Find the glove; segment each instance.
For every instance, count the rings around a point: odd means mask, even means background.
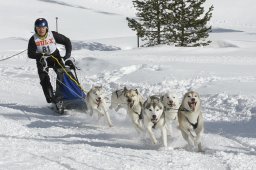
[[[42,56],[39,61],[43,68],[44,69],[42,70],[47,72],[47,68],[53,64],[50,56]]]
[[[69,58],[65,60],[65,65],[68,66],[70,67],[68,68],[75,70],[76,67],[75,66],[71,58]]]

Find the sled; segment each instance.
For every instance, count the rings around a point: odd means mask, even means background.
[[[64,114],[64,111],[72,109],[81,111],[86,112],[87,108],[86,101],[86,95],[83,90],[78,80],[77,76],[75,76],[69,68],[59,68],[55,70],[57,74],[56,83],[56,90],[54,94],[54,103],[56,107],[57,112],[60,114]],[[75,74],[75,69],[74,72]]]

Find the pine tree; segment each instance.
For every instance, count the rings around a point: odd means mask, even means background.
[[[202,7],[203,3],[207,0],[172,0],[172,4],[168,7],[172,12],[173,14],[171,19],[171,23],[168,24],[168,27],[169,33],[165,35],[171,44],[172,42],[177,46],[204,46],[208,45],[211,41],[207,41],[206,39],[209,35],[209,33],[211,30],[211,26],[207,26],[207,22],[211,19],[212,16],[213,6],[210,7],[206,13],[204,13],[204,8]]]
[[[132,30],[136,31],[138,36],[141,37],[143,41],[146,41],[146,46],[152,46],[160,44],[166,44],[165,37],[166,16],[168,12],[166,10],[170,3],[170,0],[133,0],[133,4],[137,11],[136,16],[138,17],[135,19],[131,18],[127,18],[128,24],[128,25]]]

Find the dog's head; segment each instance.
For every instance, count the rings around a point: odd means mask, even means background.
[[[164,107],[161,101],[158,97],[154,96],[150,96],[145,102],[143,105],[143,109],[145,114],[148,119],[150,119],[153,123],[158,122],[162,115],[164,110]]]
[[[130,89],[125,91],[125,96],[127,100],[128,106],[131,108],[135,105],[139,103],[139,93],[137,89],[133,90],[135,89]]]
[[[102,86],[93,86],[89,92],[88,93],[89,96],[98,103],[102,101],[101,100],[104,98],[103,94],[103,90]]]
[[[161,97],[161,101],[166,108],[175,109],[173,108],[178,108],[179,106],[179,102],[177,94],[169,92],[170,93],[167,93],[162,96]]]
[[[182,105],[185,109],[193,111],[198,111],[196,110],[200,109],[200,98],[198,93],[194,91],[189,91],[191,92],[188,92],[184,95],[182,103]]]

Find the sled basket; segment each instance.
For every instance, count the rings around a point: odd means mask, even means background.
[[[86,95],[82,89],[81,90],[80,84],[76,77],[73,74],[69,68],[65,68],[65,70],[62,68],[60,68],[56,70],[57,76],[56,82],[56,86],[55,99],[56,103],[60,101],[64,103],[63,104],[64,109],[70,109],[87,110],[87,107],[85,101]]]

